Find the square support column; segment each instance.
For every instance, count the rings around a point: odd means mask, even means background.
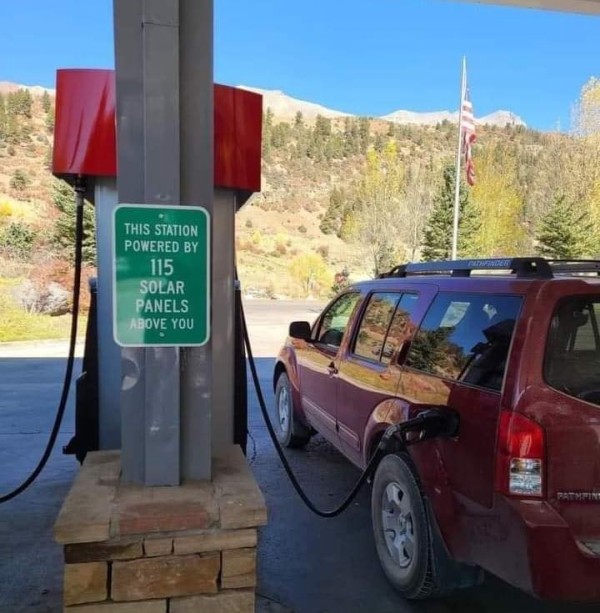
[[[212,212],[213,192],[213,0],[115,0],[118,185],[119,202],[124,204],[199,205]],[[205,347],[180,350],[176,347],[123,349],[121,397],[122,417],[122,463],[124,480],[150,485],[178,485],[182,479],[210,479],[211,470],[212,350],[210,341]]]

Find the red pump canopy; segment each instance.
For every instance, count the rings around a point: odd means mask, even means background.
[[[114,177],[117,172],[115,107],[116,103],[114,70],[79,69],[57,70],[56,105],[53,157],[53,173],[57,176],[67,177],[76,175]],[[214,155],[215,187],[237,190],[243,192],[260,192],[261,183],[262,97],[257,94],[232,87],[215,84],[214,93]]]

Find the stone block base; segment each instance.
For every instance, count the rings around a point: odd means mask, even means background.
[[[54,528],[56,540],[64,546],[65,565],[64,584],[64,613],[254,613],[255,606],[257,527],[266,523],[266,509],[263,497],[239,447],[232,447],[230,452],[214,461],[215,473],[212,482],[185,483],[178,487],[142,487],[120,482],[120,454],[116,452],[95,452],[88,455],[62,508]]]

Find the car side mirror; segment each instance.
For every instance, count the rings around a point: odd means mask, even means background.
[[[308,321],[297,321],[291,323],[289,327],[289,336],[292,338],[302,340],[309,341],[311,337],[311,327]]]

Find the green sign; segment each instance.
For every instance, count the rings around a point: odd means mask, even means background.
[[[115,341],[122,346],[197,346],[205,344],[209,338],[209,289],[210,285],[209,214],[204,208],[191,206],[128,205],[123,204],[115,208],[113,228],[114,265],[113,328]]]

